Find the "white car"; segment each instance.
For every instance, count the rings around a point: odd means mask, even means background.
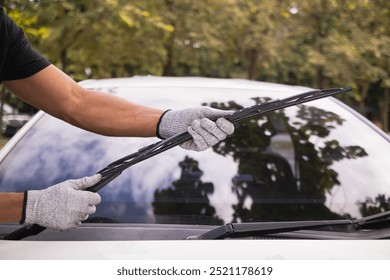
[[[389,242],[381,243],[370,241],[390,238],[390,180],[390,138],[367,120],[349,107],[332,96],[260,115],[238,123],[234,135],[207,151],[195,152],[175,147],[132,166],[99,191],[102,198],[96,213],[76,229],[64,232],[45,230],[34,236],[28,236],[20,241],[0,240],[0,259],[53,259],[128,258],[190,255],[194,257],[207,253],[209,257],[222,257],[231,252],[247,258],[318,258],[322,259],[341,258],[390,258]],[[100,136],[71,126],[40,111],[9,142],[0,152],[0,191],[20,191],[43,188],[71,178],[78,178],[98,172],[114,161],[160,140],[156,138],[120,138]],[[280,99],[312,90],[308,88],[236,79],[196,78],[186,77],[148,77],[139,77],[83,81],[83,87],[99,90],[145,105],[162,109],[177,109],[206,105],[218,108],[236,110],[271,100]],[[0,224],[0,234],[4,239],[22,226],[16,224]],[[363,240],[358,247],[342,240]],[[199,239],[224,239],[224,241],[205,241]],[[356,253],[364,248],[365,255]]]

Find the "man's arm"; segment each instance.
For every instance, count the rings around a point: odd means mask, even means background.
[[[75,126],[100,134],[112,136],[155,136],[157,123],[163,111],[135,104],[121,98],[100,92],[95,92],[85,89],[80,86],[64,73],[52,64],[34,75],[24,79],[8,81],[3,82],[5,86],[21,99],[35,107],[42,110]]]

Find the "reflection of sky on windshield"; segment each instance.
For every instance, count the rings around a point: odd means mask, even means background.
[[[125,172],[128,172],[132,183],[132,194],[134,201],[153,201],[155,189],[161,190],[170,187],[172,182],[180,178],[181,172],[179,164],[187,155],[199,162],[199,167],[204,173],[200,179],[203,182],[211,182],[216,187],[213,194],[209,196],[210,204],[216,209],[216,213],[219,217],[231,221],[233,212],[231,205],[238,201],[231,191],[231,180],[237,172],[237,165],[231,160],[226,160],[226,158],[217,154],[210,150],[201,153],[188,151],[177,147],[171,151],[163,153],[136,165]],[[153,209],[149,209],[151,216]]]
[[[199,167],[204,173],[201,178],[203,182],[211,182],[215,186],[214,193],[209,196],[210,202],[215,209],[217,215],[225,221],[231,221],[233,212],[232,206],[238,202],[236,195],[234,195],[231,189],[232,179],[238,172],[237,165],[230,156],[224,157],[215,153],[211,149],[201,153],[192,152],[190,156],[199,161]]]
[[[45,135],[36,134],[32,130],[27,150],[25,145],[21,145],[23,150],[18,154],[23,157],[6,169],[13,172],[3,174],[2,181],[4,185],[16,187],[19,192],[29,188],[40,188],[44,186],[31,184],[26,188],[26,181],[38,181],[47,186],[69,179],[95,174],[109,163],[159,140],[155,138],[126,138],[102,137],[73,127],[61,122],[62,127],[58,130],[58,121],[46,115],[42,124],[45,128]],[[231,191],[231,180],[237,172],[237,168],[234,162],[209,150],[201,153],[188,151],[177,147],[172,149],[131,167],[99,192],[103,199],[103,203],[107,203],[118,216],[126,216],[129,209],[119,202],[140,203],[139,207],[134,206],[132,215],[153,217],[153,209],[150,204],[154,199],[154,190],[170,187],[172,182],[179,179],[181,174],[179,164],[187,155],[199,161],[199,167],[204,173],[200,179],[204,182],[211,182],[216,187],[214,193],[209,197],[211,205],[216,208],[216,215],[224,219],[231,220],[232,210],[231,205],[237,200]],[[19,162],[34,162],[38,164],[25,166]],[[16,174],[23,174],[23,176],[13,176]],[[91,143],[91,138],[95,139]],[[110,204],[115,201],[115,205]]]
[[[3,175],[2,180],[6,180],[11,179],[15,181],[16,185],[19,179],[24,182],[26,178],[37,178],[44,179],[43,182],[56,182],[56,180],[69,179],[68,175],[71,174],[75,176],[79,174],[87,174],[92,172],[92,174],[96,171],[91,169],[90,157],[85,156],[85,150],[95,154],[97,160],[104,159],[105,149],[96,142],[91,142],[89,137],[82,137],[87,134],[86,132],[76,129],[69,134],[62,130],[58,131],[58,122],[51,118],[45,124],[46,134],[35,134],[33,130],[27,143],[21,143],[26,146],[22,153],[18,154],[17,162],[13,162],[12,166],[7,168],[10,174],[20,174],[20,177],[16,177],[8,178],[8,171]],[[26,187],[43,187],[34,185],[34,181],[31,181],[32,186],[23,186]]]

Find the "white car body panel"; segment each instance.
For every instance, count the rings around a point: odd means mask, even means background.
[[[344,241],[338,240],[334,241],[322,240],[313,241],[309,240],[220,240],[212,241],[207,240],[197,241],[183,240],[181,241],[76,241],[67,241],[63,242],[57,241],[44,242],[38,241],[0,241],[0,259],[17,260],[27,260],[34,259],[43,260],[47,259],[56,260],[100,260],[105,259],[120,260],[124,259],[135,260],[167,260],[171,259],[194,260],[200,259],[221,260],[235,259],[240,260],[346,260],[383,260],[390,259],[390,242],[385,240],[378,240]]]

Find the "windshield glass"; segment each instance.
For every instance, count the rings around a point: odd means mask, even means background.
[[[99,192],[103,198],[96,213],[90,217],[89,222],[200,224],[212,224],[217,225],[233,222],[336,219],[348,217],[357,218],[389,209],[390,149],[389,142],[352,114],[330,99],[325,99],[271,113],[239,123],[233,136],[204,152],[192,152],[177,147],[131,167]],[[94,174],[112,162],[158,140],[157,138],[125,138],[105,137],[81,130],[45,114],[27,133],[2,162],[0,166],[0,191],[23,191],[27,189],[40,189],[68,179]],[[272,92],[234,89],[165,87],[114,87],[102,89],[135,102],[154,107],[176,109],[204,105],[225,109],[238,109],[271,99],[284,98]]]

